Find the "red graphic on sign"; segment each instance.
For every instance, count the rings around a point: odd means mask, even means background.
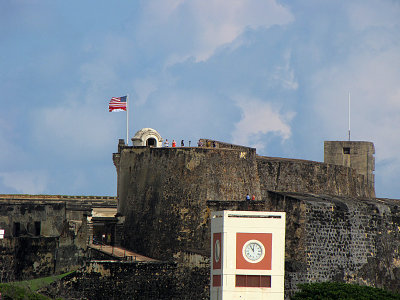
[[[221,275],[213,275],[212,286],[215,287],[220,287],[221,285]]]
[[[213,254],[213,269],[221,269],[222,255],[222,234],[220,233],[214,233],[213,236],[213,250],[212,248]]]
[[[272,256],[272,233],[236,233],[236,269],[246,269],[267,270],[271,270]]]

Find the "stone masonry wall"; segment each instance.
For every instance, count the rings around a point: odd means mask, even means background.
[[[50,237],[59,236],[63,228],[63,220],[65,219],[66,209],[65,203],[60,202],[58,203],[42,203],[24,202],[13,200],[0,200],[0,228],[5,229],[5,237],[12,237],[14,234],[15,228],[15,223],[19,223],[20,229],[19,235],[36,236],[35,222],[40,222],[40,235]]]
[[[183,252],[188,251],[204,253],[209,244],[209,211],[206,205],[206,200],[245,198],[246,193],[255,193],[256,197],[261,197],[254,151],[225,150],[197,148],[130,148],[122,150],[119,157],[118,180],[119,203],[118,213],[125,216],[124,236],[125,240],[120,243],[135,251],[157,259],[167,260]]]
[[[4,282],[29,279],[33,278],[49,276],[53,274],[66,272],[77,268],[83,264],[84,257],[82,249],[78,249],[73,243],[61,242],[59,237],[39,237],[35,238],[25,237],[9,238],[0,240],[0,282]]]
[[[366,182],[370,189],[374,189],[374,180],[375,160],[374,156],[375,152],[374,144],[372,142],[358,141],[324,141],[324,162],[326,163],[350,167],[354,169],[365,178]]]
[[[307,161],[255,156],[255,149],[225,149],[200,147],[174,148],[119,147],[119,152],[113,156],[118,176],[118,214],[125,217],[125,224],[122,245],[141,254],[158,259],[186,262],[188,252],[208,260],[210,253],[210,210],[234,209],[240,210],[283,211],[287,212],[286,259],[285,287],[288,296],[296,290],[299,282],[331,280],[362,283],[396,290],[394,283],[399,280],[399,215],[397,208],[399,201],[369,199],[375,193],[365,185],[364,177],[347,167]],[[246,193],[255,194],[257,201],[243,202]]]
[[[309,194],[281,193],[269,192],[269,199],[265,201],[256,201],[248,203],[217,201],[208,201],[211,210],[236,210],[283,211],[287,212],[286,223],[285,278],[285,287],[286,299],[296,290],[298,283],[328,281],[333,281],[364,284],[400,292],[400,268],[400,201],[386,199],[370,200],[329,196],[319,197]]]
[[[374,187],[368,185],[363,175],[357,174],[355,170],[347,167],[304,160],[265,157],[257,156],[258,173],[260,177],[261,190],[296,192],[335,195],[357,197],[375,197]]]
[[[53,298],[60,297],[64,299],[209,299],[209,291],[208,287],[209,281],[208,271],[196,267],[192,268],[181,266],[173,262],[132,263],[112,261],[91,261],[84,267],[55,283],[41,292]]]
[[[400,201],[392,203],[380,201],[347,199],[314,199],[305,200],[307,206],[306,213],[307,217],[306,232],[307,245],[306,250],[308,268],[307,281],[341,281],[368,285],[400,292],[400,212],[398,208]]]
[[[250,148],[230,149],[206,148],[202,147],[176,148],[119,147],[119,153],[114,154],[114,162],[117,168],[118,178],[118,214],[125,216],[124,239],[121,244],[135,251],[160,259],[168,259],[183,251],[196,251],[207,248],[204,243],[209,243],[209,233],[205,229],[207,225],[209,213],[205,204],[206,200],[243,200],[246,194],[254,194],[257,200],[266,198],[264,190],[304,192],[338,195],[361,196],[369,195],[371,191],[363,186],[363,177],[350,168],[308,161],[277,159],[256,156],[255,149]]]

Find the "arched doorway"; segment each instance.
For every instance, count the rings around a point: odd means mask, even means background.
[[[148,140],[147,138],[146,145],[146,146],[151,147],[156,147],[157,145],[157,140],[154,138],[149,138]]]

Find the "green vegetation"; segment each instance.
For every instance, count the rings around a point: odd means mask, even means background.
[[[22,300],[46,300],[51,299],[47,297],[37,293],[29,291],[29,290],[23,287],[18,286],[12,283],[8,283],[6,284],[2,283],[1,285],[0,283],[0,289],[2,297],[1,299],[8,300],[15,300],[13,299]]]
[[[0,283],[0,289],[2,297],[1,300],[5,299],[32,300],[46,300],[51,299],[43,295],[36,293],[36,291],[50,284],[55,281],[60,279],[72,273],[74,271],[66,273],[59,275],[46,277],[23,281],[8,283]]]
[[[340,283],[324,282],[326,283],[320,283],[300,284],[299,287],[301,290],[294,295],[291,300],[352,300],[400,300],[400,294],[398,294],[380,289],[366,286],[362,286],[350,284]]]
[[[25,288],[31,291],[35,291],[48,285],[55,281],[59,280],[64,277],[74,272],[75,271],[70,271],[72,272],[65,273],[63,274],[46,277],[29,280],[24,281],[14,282],[12,284],[20,287]]]

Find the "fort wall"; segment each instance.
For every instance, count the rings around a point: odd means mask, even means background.
[[[209,220],[209,211],[206,205],[206,200],[227,199],[243,200],[247,193],[253,193],[260,199],[261,194],[254,151],[226,150],[199,148],[136,148],[128,147],[119,152],[118,184],[119,200],[118,213],[125,216],[124,237],[123,245],[140,253],[145,253],[149,256],[159,259],[169,259],[181,251],[203,251],[208,248],[210,231],[207,224]]]
[[[287,217],[285,284],[288,295],[297,289],[297,283],[330,280],[361,283],[396,290],[395,282],[400,280],[399,250],[399,200],[375,200],[373,187],[367,184],[364,176],[349,167],[301,160],[261,157],[256,155],[255,149],[243,147],[237,149],[217,144],[216,147],[172,148],[119,147],[119,152],[113,155],[118,175],[118,213],[125,217],[123,245],[139,253],[161,260],[173,260],[184,263],[189,252],[207,260],[210,255],[210,211],[227,209],[236,210],[286,211]],[[256,201],[243,201],[246,193],[255,194]]]
[[[116,197],[99,197],[90,199],[77,196],[29,195],[0,195],[0,228],[5,231],[4,239],[0,239],[0,281],[20,280],[49,275],[69,271],[79,267],[85,262],[88,237],[87,217],[91,212],[91,207],[111,202],[111,206],[116,206]]]
[[[65,203],[57,202],[59,203],[48,203],[44,204],[40,203],[24,202],[14,200],[12,201],[0,201],[0,228],[5,230],[5,238],[10,237],[23,235],[40,236],[40,235],[50,237],[59,236],[63,229],[63,223],[59,221],[65,219],[66,209]]]
[[[302,160],[260,157],[256,155],[255,149],[246,147],[234,148],[218,148],[227,145],[217,143],[216,148],[198,147],[171,148],[129,147],[119,146],[119,152],[114,154],[114,163],[117,167],[118,181],[118,213],[125,217],[125,221],[122,245],[140,253],[159,259],[169,259],[186,251],[203,252],[209,246],[209,234],[207,224],[209,216],[209,211],[206,204],[207,200],[239,201],[245,199],[246,194],[254,195],[257,200],[265,199],[267,191],[289,191],[320,194],[343,195],[352,197],[367,196],[374,193],[364,185],[364,176],[356,174],[352,168]]]
[[[52,274],[58,274],[70,271],[78,268],[83,265],[85,258],[85,253],[84,248],[81,248],[76,238],[66,235],[59,237],[30,237],[6,238],[0,240],[0,282],[16,281],[28,279],[48,276]]]
[[[86,266],[67,276],[41,291],[41,293],[48,295],[53,299],[60,297],[67,299],[209,299],[209,291],[208,287],[209,281],[209,269],[193,267],[180,266],[173,262],[132,263],[111,261],[89,261]]]
[[[286,211],[285,272],[285,288],[286,298],[296,290],[299,283],[331,281],[353,283],[378,287],[399,292],[400,270],[400,217],[399,200],[380,199],[372,200],[330,196],[320,197],[308,194],[284,193],[268,192],[268,200],[251,202],[217,201],[208,201],[208,206],[212,211],[229,210]]]
[[[365,176],[359,174],[352,168],[339,165],[303,160],[257,156],[257,164],[260,186],[261,191],[285,191],[345,196],[354,197],[375,197],[374,186],[368,184]]]
[[[364,176],[367,186],[374,191],[374,180],[375,160],[374,156],[375,152],[374,144],[372,142],[360,141],[324,141],[324,162],[326,163],[350,167],[360,174]]]

